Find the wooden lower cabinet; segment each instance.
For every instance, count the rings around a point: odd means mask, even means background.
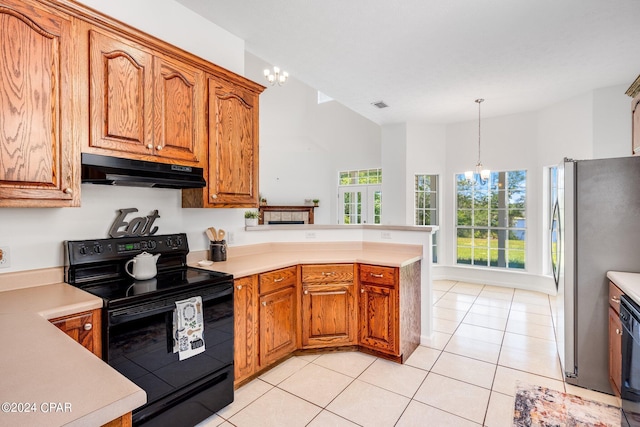
[[[359,317],[360,327],[359,346],[401,363],[405,361],[419,345],[421,328],[420,305],[421,262],[416,262],[402,267],[390,267],[360,264],[359,269],[359,287],[360,308]]]
[[[620,397],[622,373],[622,325],[619,317],[620,305],[620,297],[623,293],[613,282],[609,282],[609,372],[609,380],[615,394]]]
[[[302,289],[301,326],[301,343],[303,348],[331,347],[357,344],[357,302],[354,281],[354,264],[322,264],[318,265],[302,265],[301,270]]]
[[[269,365],[275,362],[282,357],[287,355],[296,349],[296,320],[297,312],[296,295],[297,295],[295,286],[289,286],[282,289],[260,297],[259,315],[260,343],[260,347],[259,364],[261,368]]]
[[[395,287],[389,287],[362,282],[360,286],[360,345],[374,350],[396,355],[399,351],[398,345],[397,328],[398,294]]]
[[[50,322],[97,356],[102,358],[101,333],[101,309],[97,309],[91,311],[74,314],[57,318],[51,319]]]
[[[257,275],[240,278],[234,281],[234,357],[234,383],[238,384],[255,373],[257,369],[258,357],[258,308]]]

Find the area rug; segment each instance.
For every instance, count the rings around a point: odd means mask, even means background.
[[[516,394],[513,426],[522,427],[571,427],[575,426],[596,427],[620,427],[620,408],[602,403],[542,387],[518,382]]]

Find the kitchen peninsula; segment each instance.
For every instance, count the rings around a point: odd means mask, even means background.
[[[191,252],[188,261],[191,266],[234,274],[235,281],[235,331],[236,336],[235,363],[236,384],[242,383],[295,352],[315,351],[332,348],[356,349],[403,363],[420,343],[426,344],[430,338],[431,250],[431,227],[380,226],[280,225],[248,227],[251,237],[255,244],[229,248],[227,261],[206,265],[200,261],[210,258],[207,251]]]

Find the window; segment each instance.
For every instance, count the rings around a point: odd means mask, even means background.
[[[339,173],[339,186],[338,191],[340,211],[338,217],[338,224],[362,224],[366,223],[375,224],[381,224],[381,195],[382,171],[379,169],[374,169],[343,171]]]
[[[526,257],[526,171],[492,172],[490,178],[482,184],[477,174],[474,181],[465,180],[464,174],[456,174],[456,207],[457,263],[481,266],[524,270]]]
[[[438,180],[438,175],[425,175],[417,174],[415,177],[415,217],[414,221],[415,225],[439,225]],[[437,263],[437,240],[438,230],[432,234],[432,259],[433,263]]]

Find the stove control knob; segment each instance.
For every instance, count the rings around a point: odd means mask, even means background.
[[[173,242],[171,237],[168,237],[166,241],[167,246],[170,247],[173,245]]]
[[[147,248],[152,250],[156,248],[156,242],[153,240],[149,240],[147,243]]]
[[[183,242],[182,238],[181,237],[177,237],[176,240],[176,246],[182,246]]]
[[[87,247],[83,246],[79,248],[79,252],[81,255],[85,255],[89,252],[88,251]]]
[[[98,244],[95,244],[93,250],[94,248],[94,252],[98,254],[103,252],[103,248],[102,245]]]

